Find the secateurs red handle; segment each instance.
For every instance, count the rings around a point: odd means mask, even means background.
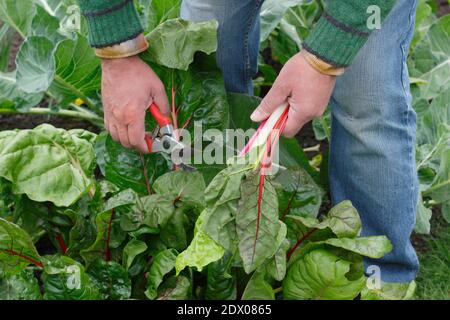
[[[161,137],[156,138],[146,134],[145,139],[148,149],[150,153],[159,152],[163,152],[170,153],[171,151],[178,142],[174,139],[173,134],[173,130],[172,121],[170,117],[164,115],[156,104],[152,103],[148,110],[159,125],[159,133]]]
[[[172,125],[172,121],[170,117],[164,115],[160,110],[158,106],[154,103],[153,102],[149,109],[148,109],[160,127],[162,128],[168,125]]]

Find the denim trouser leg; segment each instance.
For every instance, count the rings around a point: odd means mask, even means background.
[[[415,143],[416,115],[412,108],[406,61],[414,24],[416,0],[398,0],[397,4],[383,25],[382,29],[374,32],[347,72],[339,78],[332,99],[332,132],[330,156],[330,180],[333,204],[349,198],[362,216],[363,235],[386,235],[394,245],[393,251],[382,259],[376,260],[367,259],[364,266],[375,265],[380,267],[382,280],[388,282],[408,282],[415,278],[418,268],[418,259],[410,241],[410,236],[414,226],[418,188],[415,160]]]
[[[183,19],[194,21],[204,21],[214,19],[219,22],[218,37],[217,63],[224,75],[225,83],[227,91],[242,93],[253,94],[252,79],[257,71],[257,60],[259,48],[260,28],[259,12],[263,0],[183,0],[181,10],[181,15]]]

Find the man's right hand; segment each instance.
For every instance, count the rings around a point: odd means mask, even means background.
[[[105,127],[115,141],[120,142],[125,148],[134,148],[144,153],[149,152],[145,141],[145,113],[149,106],[154,102],[158,105],[163,113],[169,115],[169,105],[164,86],[162,82],[150,67],[137,56],[115,59],[102,59],[102,95],[104,114]]]

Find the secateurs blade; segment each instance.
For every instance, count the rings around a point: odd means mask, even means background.
[[[166,116],[162,113],[157,105],[153,103],[148,110],[156,121],[159,127],[160,128],[151,134],[146,133],[145,140],[150,153],[164,153],[171,156],[172,160],[174,160],[174,156],[177,156],[176,159],[181,159],[186,151],[191,151],[188,147],[176,139],[173,126],[170,117]],[[190,171],[195,171],[195,168],[179,161],[175,161],[183,170]]]

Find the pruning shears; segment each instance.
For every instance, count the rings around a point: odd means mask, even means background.
[[[185,145],[178,140],[175,136],[174,130],[171,118],[165,115],[161,112],[159,107],[154,103],[152,103],[148,110],[156,121],[159,127],[151,133],[146,133],[145,139],[148,149],[150,153],[163,153],[172,156],[176,151],[181,159],[183,156],[184,151],[189,149]],[[177,164],[183,169],[187,171],[195,171],[194,167],[181,163]]]

